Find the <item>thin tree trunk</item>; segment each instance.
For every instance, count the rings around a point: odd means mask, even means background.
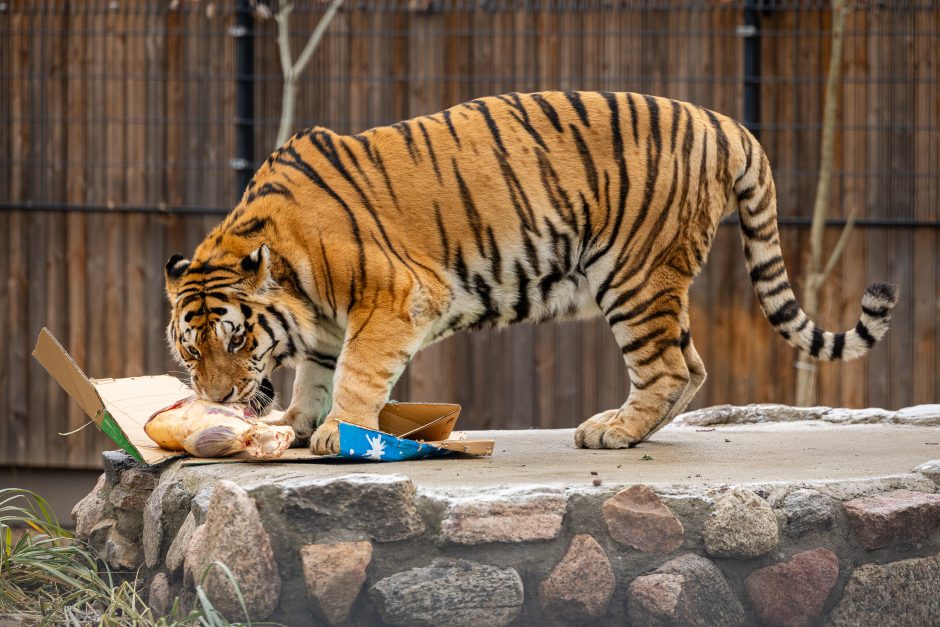
[[[823,266],[825,225],[828,214],[830,201],[839,88],[842,80],[843,45],[846,10],[845,0],[833,0],[832,42],[826,87],[820,154],[820,164],[810,237],[810,259],[805,278],[801,306],[810,318],[815,319],[819,312],[819,297],[822,286],[844,251],[848,237],[854,226],[857,208],[853,207],[838,242]],[[817,403],[817,361],[806,353],[800,353],[797,365],[797,381],[795,401],[798,406],[809,406]]]
[[[278,133],[275,144],[276,148],[281,146],[290,138],[294,131],[294,120],[297,89],[297,81],[312,57],[326,31],[344,0],[333,0],[311,34],[296,62],[291,59],[289,36],[289,16],[293,10],[293,4],[284,4],[275,15],[278,26],[278,35],[277,40],[284,81],[284,89],[282,95],[282,107]]]

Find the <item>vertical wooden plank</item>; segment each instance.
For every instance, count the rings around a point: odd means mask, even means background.
[[[844,124],[844,166],[849,172],[842,186],[842,203],[845,213],[857,208],[860,216],[867,216],[868,178],[863,174],[868,168],[868,143],[864,126],[868,120],[868,107],[869,97],[865,81],[868,70],[868,10],[856,10],[847,15],[846,31],[852,34],[844,39],[844,83],[841,107]],[[842,324],[850,324],[859,315],[860,305],[859,300],[867,284],[865,273],[865,233],[860,230],[854,233],[841,260],[841,283],[842,289],[841,312],[835,316]],[[868,358],[840,364],[838,368],[841,374],[842,390],[841,407],[863,407],[865,402]]]
[[[66,201],[66,168],[63,157],[63,149],[66,145],[65,107],[67,88],[67,38],[60,35],[69,26],[65,7],[53,7],[48,11],[47,29],[57,35],[48,39],[45,52],[47,56],[45,72],[47,83],[48,120],[44,141],[49,166],[47,170],[48,176],[44,184],[50,195],[50,200],[58,203]],[[31,331],[37,335],[44,323],[54,330],[62,337],[67,337],[69,322],[66,317],[67,303],[66,216],[61,213],[45,214],[48,247],[45,262],[46,279],[45,312],[36,312]],[[31,364],[36,376],[36,388],[45,383],[46,408],[45,413],[46,426],[45,463],[59,466],[66,462],[66,442],[58,433],[66,431],[68,422],[66,396],[59,386],[39,367]]]
[[[121,86],[127,109],[124,130],[126,164],[124,171],[126,190],[124,202],[131,205],[144,206],[148,200],[145,170],[148,94],[150,82],[143,79],[147,73],[145,44],[146,22],[143,12],[135,10],[126,15],[126,27],[130,33],[126,50],[125,74]],[[125,290],[122,297],[125,302],[125,327],[124,362],[121,366],[120,376],[137,376],[146,374],[146,344],[145,331],[148,312],[145,308],[148,284],[144,279],[146,241],[149,235],[146,229],[147,217],[142,214],[129,214],[122,217],[124,224],[123,240],[127,243],[124,256],[124,269],[122,278]]]

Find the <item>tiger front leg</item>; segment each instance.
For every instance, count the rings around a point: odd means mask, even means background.
[[[430,328],[430,324],[416,324],[408,317],[396,312],[373,309],[350,312],[346,341],[337,363],[332,406],[324,422],[317,429],[310,440],[310,451],[318,455],[335,454],[339,452],[339,422],[345,422],[377,430],[379,412],[387,401],[392,387],[420,345]]]
[[[334,376],[337,363],[336,357],[327,352],[317,352],[308,356],[296,366],[291,405],[285,413],[283,419],[285,424],[291,426],[295,433],[296,438],[295,442],[304,445],[318,426],[322,423],[330,409]]]

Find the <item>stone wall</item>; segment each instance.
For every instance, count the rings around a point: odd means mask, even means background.
[[[223,561],[239,584],[252,619],[269,619],[287,624],[432,625],[624,624],[645,625],[704,624],[835,625],[940,623],[940,461],[927,463],[908,474],[874,480],[734,486],[682,485],[490,488],[483,490],[418,489],[405,475],[353,474],[336,478],[259,481],[245,463],[245,481],[231,468],[222,480],[207,467],[171,465],[159,472],[140,468],[120,452],[104,454],[105,471],[95,490],[74,508],[77,531],[114,569],[132,571],[139,567],[155,610],[162,613],[175,596],[192,599],[194,580],[200,580],[212,601],[232,620],[243,617],[228,574],[210,564]]]

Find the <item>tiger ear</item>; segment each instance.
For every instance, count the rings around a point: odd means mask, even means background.
[[[265,284],[271,279],[270,266],[270,249],[266,244],[262,244],[259,248],[250,253],[243,258],[241,262],[241,268],[245,275],[245,279],[253,289],[257,291],[263,288]]]
[[[177,253],[169,258],[165,265],[165,279],[168,294],[172,294],[175,290],[175,286],[178,284],[179,280],[191,264],[190,260],[185,258],[182,254]]]

